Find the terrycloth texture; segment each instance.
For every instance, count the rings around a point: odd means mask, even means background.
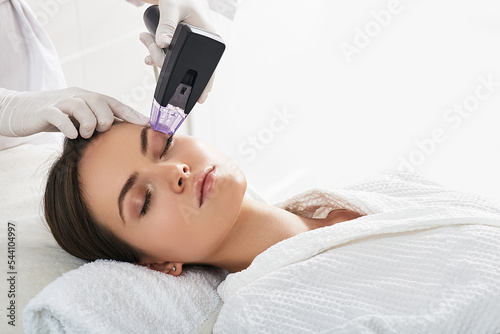
[[[360,218],[298,235],[275,245],[258,256],[247,270],[228,276],[218,289],[224,303],[213,333],[494,333],[500,333],[500,207],[476,196],[445,190],[417,174],[403,173],[390,173],[344,190],[330,192],[315,190],[295,197],[282,205],[292,211],[311,217],[325,217],[333,208],[348,208],[367,214]]]
[[[181,276],[175,277],[132,264],[113,261],[98,260],[66,273],[43,289],[35,298],[31,300],[24,311],[23,322],[26,333],[195,333],[220,307],[222,303],[216,292],[216,288],[226,275],[225,271],[213,268],[195,267],[185,270]]]

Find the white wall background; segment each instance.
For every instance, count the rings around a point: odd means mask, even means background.
[[[270,202],[281,201],[289,195],[314,186],[343,186],[380,171],[412,165],[449,188],[482,194],[500,202],[500,133],[500,7],[497,0],[369,0],[351,1],[241,0],[234,21],[213,13],[214,24],[228,46],[219,66],[213,91],[205,105],[195,107],[190,117],[195,135],[206,140],[235,159],[244,170],[250,183]],[[145,7],[137,8],[122,0],[29,0],[30,4],[51,37],[59,53],[68,84],[111,95],[148,114],[155,84],[152,70],[142,63],[147,52],[138,39],[139,32],[144,31],[142,16]],[[355,52],[348,56],[342,48]]]

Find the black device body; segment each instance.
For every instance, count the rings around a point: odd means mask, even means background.
[[[177,88],[181,83],[191,87],[191,91],[184,108],[184,112],[188,114],[194,106],[204,90],[216,68],[219,61],[225,49],[225,45],[222,39],[218,35],[190,25],[181,22],[177,26],[170,45],[164,50],[166,55],[158,80],[154,96],[155,100],[162,106],[167,106],[171,100]],[[155,36],[160,16],[158,5],[152,5],[144,12],[144,21],[149,32]]]

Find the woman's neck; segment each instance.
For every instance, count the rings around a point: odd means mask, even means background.
[[[209,261],[211,265],[223,268],[231,272],[241,271],[249,266],[256,256],[275,244],[300,233],[309,231],[316,228],[331,225],[338,222],[354,218],[356,218],[343,215],[330,215],[325,219],[311,219],[298,216],[280,208],[256,201],[245,197],[242,206],[239,216],[223,242],[213,258]]]

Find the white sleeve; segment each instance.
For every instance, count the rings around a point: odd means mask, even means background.
[[[0,19],[1,25],[0,44],[1,48],[0,57],[0,87],[22,91],[36,91],[61,89],[67,87],[57,53],[47,34],[26,3],[20,0],[0,1]]]

